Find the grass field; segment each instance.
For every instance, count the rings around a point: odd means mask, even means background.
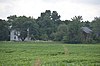
[[[56,42],[0,42],[0,66],[37,66],[41,65],[42,66],[100,66],[100,44],[64,44]]]

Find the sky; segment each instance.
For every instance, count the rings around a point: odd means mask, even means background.
[[[41,12],[45,12],[45,10],[57,11],[60,16],[61,14],[61,20],[69,20],[75,16],[82,16],[83,18],[83,20],[87,21],[87,20],[91,21],[95,18],[93,17],[100,17],[100,0],[0,0],[0,19],[7,19],[8,16],[12,15],[16,15],[20,16],[24,15],[28,17],[28,16],[32,16],[33,18],[37,18],[39,17]]]

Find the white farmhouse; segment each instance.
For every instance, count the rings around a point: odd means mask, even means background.
[[[10,35],[10,40],[13,41],[20,41],[22,40],[18,37],[20,34],[21,33],[15,30],[11,30]]]
[[[19,32],[15,30],[11,30],[10,33],[10,41],[22,41],[20,37],[18,36],[20,36],[20,32]],[[27,34],[27,36],[24,41],[31,41],[31,37],[30,39],[29,34]],[[29,32],[28,31],[28,33],[29,33]]]

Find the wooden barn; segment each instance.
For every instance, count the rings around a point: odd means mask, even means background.
[[[81,28],[82,30],[82,41],[85,42],[83,41],[87,42],[91,42],[92,36],[91,37],[92,31],[92,30],[87,27],[83,27]]]

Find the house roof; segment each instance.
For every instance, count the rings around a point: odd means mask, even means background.
[[[86,33],[91,33],[93,31],[87,27],[82,27],[81,29]]]

